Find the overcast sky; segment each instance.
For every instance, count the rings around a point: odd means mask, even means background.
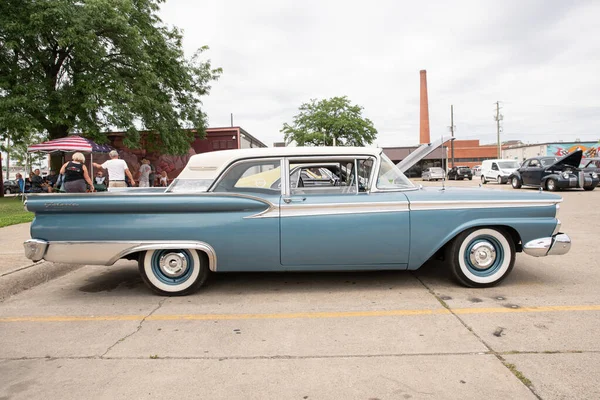
[[[159,13],[165,23],[184,30],[184,49],[189,57],[203,44],[211,47],[204,55],[225,71],[203,103],[211,127],[230,126],[230,113],[234,113],[234,122],[270,146],[284,138],[280,131],[284,122],[291,122],[301,104],[310,100],[347,95],[351,101],[364,107],[363,115],[372,120],[379,133],[375,144],[381,147],[417,144],[419,139],[419,70],[427,69],[431,139],[447,134],[450,123],[450,105],[453,104],[457,139],[480,139],[483,144],[496,141],[495,102],[500,99],[504,117],[502,140],[519,139],[530,143],[559,140],[594,141],[600,139],[600,1],[549,0],[491,1],[320,1],[302,0],[244,1],[168,0]]]

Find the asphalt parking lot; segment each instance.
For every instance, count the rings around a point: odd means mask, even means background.
[[[513,273],[497,288],[467,289],[455,284],[441,262],[430,262],[417,272],[294,273],[228,274],[214,276],[206,287],[192,296],[173,298],[156,297],[143,285],[135,262],[123,261],[112,267],[84,267],[0,302],[0,399],[61,398],[111,398],[298,399],[482,399],[600,399],[600,290],[598,230],[600,191],[564,191],[559,217],[573,242],[570,254],[558,257],[535,258],[519,253]],[[478,186],[479,180],[446,182],[447,186]],[[494,190],[514,190],[508,185],[487,184]],[[417,182],[427,186],[441,186],[441,182]]]

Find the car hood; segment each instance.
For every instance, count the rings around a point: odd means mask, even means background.
[[[582,150],[578,150],[566,155],[557,160],[555,163],[547,167],[547,168],[559,167],[557,168],[565,167],[570,166],[568,167],[578,168],[581,163],[583,152]]]

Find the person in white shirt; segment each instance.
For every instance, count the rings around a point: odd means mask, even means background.
[[[106,161],[102,164],[93,163],[95,168],[100,168],[108,170],[109,187],[115,188],[116,187],[127,187],[125,180],[125,176],[126,174],[133,186],[135,182],[131,173],[128,168],[127,164],[124,160],[120,159],[116,150],[112,150],[109,154],[110,160]]]

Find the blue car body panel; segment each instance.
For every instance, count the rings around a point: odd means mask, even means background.
[[[537,192],[516,193],[502,190],[426,188],[414,190],[332,195],[291,195],[292,202],[284,202],[282,196],[261,193],[223,194],[219,193],[181,194],[145,192],[140,194],[38,195],[29,197],[27,208],[37,214],[31,228],[31,237],[51,242],[196,240],[204,242],[213,247],[217,256],[217,271],[349,270],[354,269],[417,269],[458,233],[476,226],[503,226],[514,230],[522,243],[541,237],[551,236],[556,226],[556,203],[562,199],[556,195]]]

